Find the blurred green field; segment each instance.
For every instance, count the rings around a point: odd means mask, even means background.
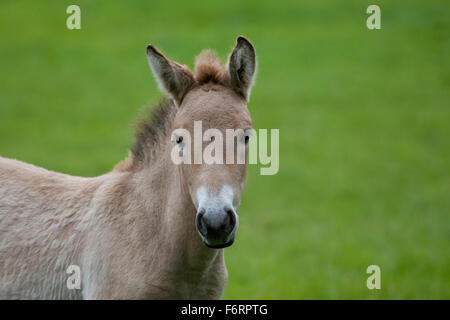
[[[258,75],[249,106],[255,128],[280,128],[280,170],[276,176],[260,176],[258,166],[251,166],[240,210],[240,227],[235,245],[225,251],[230,276],[224,299],[339,299],[450,298],[450,2],[446,1],[273,1],[104,1],[23,1],[1,0],[0,8],[0,154],[73,175],[92,176],[104,173],[125,157],[133,139],[132,124],[142,106],[156,103],[161,95],[148,67],[145,55],[146,44],[152,43],[162,49],[167,56],[192,67],[194,58],[203,48],[214,48],[224,60],[241,33],[255,44],[259,63]],[[69,31],[66,27],[66,6],[75,3],[81,7],[82,30]],[[366,6],[375,3],[381,6],[382,29],[371,31],[366,28]],[[381,290],[367,290],[365,269],[373,263],[381,267]]]

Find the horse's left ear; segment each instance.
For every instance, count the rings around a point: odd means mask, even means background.
[[[235,91],[241,95],[248,101],[256,69],[256,57],[253,45],[244,36],[238,36],[237,43],[229,58],[228,65],[228,71],[231,85]]]

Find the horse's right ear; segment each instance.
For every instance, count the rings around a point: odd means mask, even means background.
[[[184,96],[189,90],[195,82],[193,75],[187,66],[183,66],[175,62],[168,59],[152,45],[147,45],[147,58],[152,71],[159,85],[160,89],[168,94],[175,101],[178,106],[180,105]]]

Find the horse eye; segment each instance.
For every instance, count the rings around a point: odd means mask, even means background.
[[[249,140],[249,136],[247,134],[245,137],[245,144],[248,144]]]
[[[176,143],[179,144],[183,141],[183,137],[181,136],[180,136],[176,139]]]

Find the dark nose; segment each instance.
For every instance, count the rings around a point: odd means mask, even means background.
[[[211,244],[222,243],[227,241],[230,234],[234,229],[236,225],[236,214],[232,208],[228,207],[224,207],[220,212],[208,211],[204,209],[200,209],[198,213],[196,218],[196,222],[197,228],[201,235],[208,240]]]

